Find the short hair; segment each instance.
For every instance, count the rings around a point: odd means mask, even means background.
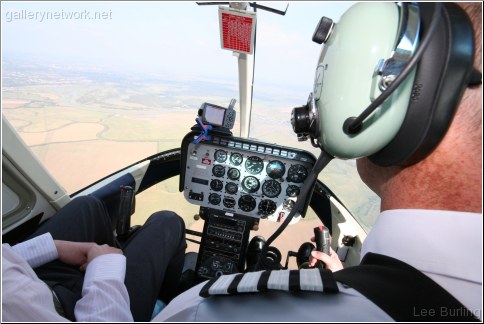
[[[466,90],[459,106],[458,113],[462,118],[460,127],[467,130],[461,132],[461,135],[467,134],[466,137],[479,149],[477,151],[480,155],[482,151],[481,144],[482,146],[482,85],[480,85]],[[474,68],[478,70],[482,73],[482,2],[458,2],[457,4],[465,10],[471,22],[473,28],[474,34],[475,51],[474,56]]]
[[[474,64],[477,69],[482,72],[482,2],[459,2],[458,5],[465,10],[471,21],[474,33],[475,49]]]

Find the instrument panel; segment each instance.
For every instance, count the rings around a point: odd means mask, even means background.
[[[182,175],[180,179],[180,190],[184,191],[185,198],[191,203],[205,207],[240,215],[280,222],[289,214],[298,198],[300,190],[313,166],[315,159],[311,153],[282,146],[233,137],[220,137],[214,136],[211,141],[206,141],[195,144],[191,141],[182,146]],[[299,211],[294,217],[292,222],[297,222],[307,207],[308,201],[303,211]]]

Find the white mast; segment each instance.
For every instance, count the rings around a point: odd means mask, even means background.
[[[252,105],[252,93],[254,60],[254,53],[256,14],[255,12],[248,11],[249,6],[247,2],[230,2],[228,7],[219,7],[220,30],[221,47],[225,49],[232,50],[238,61],[239,88],[240,126],[240,137],[248,138],[250,130],[250,121]]]

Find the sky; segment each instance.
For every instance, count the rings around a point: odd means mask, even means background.
[[[27,2],[1,1],[1,35],[2,60],[27,59],[34,62],[56,63],[62,65],[93,66],[128,73],[171,73],[175,75],[190,75],[210,78],[237,79],[237,60],[231,51],[220,49],[218,6],[199,6],[192,1],[132,2],[128,1],[114,2],[91,1],[85,2],[40,2]],[[310,41],[320,17],[326,16],[337,20],[352,3],[348,2],[257,2],[283,10],[290,3],[285,17],[258,9],[256,60],[256,80],[269,87],[299,87],[311,90],[316,64],[322,46]],[[100,19],[93,19],[97,13]]]

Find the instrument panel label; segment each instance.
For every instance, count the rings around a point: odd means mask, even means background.
[[[207,165],[211,165],[211,160],[207,158],[202,158],[201,163]]]

